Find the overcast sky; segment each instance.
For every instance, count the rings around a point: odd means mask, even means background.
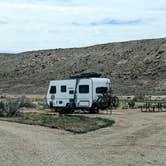
[[[153,38],[166,37],[166,0],[0,0],[0,52],[17,52],[31,50],[57,48],[78,47],[104,43],[108,43],[118,41],[123,41],[140,39]]]

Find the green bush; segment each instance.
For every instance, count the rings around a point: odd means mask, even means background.
[[[136,95],[133,99],[133,101],[138,102],[143,102],[145,99],[145,95]]]
[[[129,108],[133,109],[135,106],[135,101],[134,100],[130,100],[128,103]]]

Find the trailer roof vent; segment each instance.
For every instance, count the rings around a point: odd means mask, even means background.
[[[83,73],[70,76],[71,79],[86,78],[97,78],[101,77],[101,74],[99,73],[91,72],[89,73]]]

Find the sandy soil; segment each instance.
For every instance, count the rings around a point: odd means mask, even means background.
[[[138,111],[124,111],[119,111],[113,112],[113,115],[97,115],[115,119],[116,123],[113,127],[109,127],[85,134],[77,135],[60,130],[46,128],[44,127],[19,124],[0,121],[0,166],[66,166],[130,166],[152,166],[150,165],[159,166],[166,166],[166,113],[142,113]],[[88,116],[94,116],[93,114]]]

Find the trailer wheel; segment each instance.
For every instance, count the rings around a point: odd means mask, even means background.
[[[91,114],[95,113],[99,113],[99,108],[97,104],[95,102],[95,105],[94,103],[90,109],[90,113],[93,113]]]
[[[65,111],[65,113],[69,114],[74,113],[74,109],[68,108],[66,108]]]
[[[73,113],[74,111],[74,110],[71,104],[68,103],[65,108],[65,113]]]
[[[64,109],[59,109],[58,113],[59,111],[59,114],[69,114],[74,112],[74,110],[70,109],[62,108]]]
[[[58,108],[57,110],[59,114],[65,114],[65,109],[63,108]]]
[[[61,114],[67,114],[75,112],[74,111],[74,110],[69,103],[68,105],[67,103],[66,107],[62,108],[60,108],[58,112]]]

